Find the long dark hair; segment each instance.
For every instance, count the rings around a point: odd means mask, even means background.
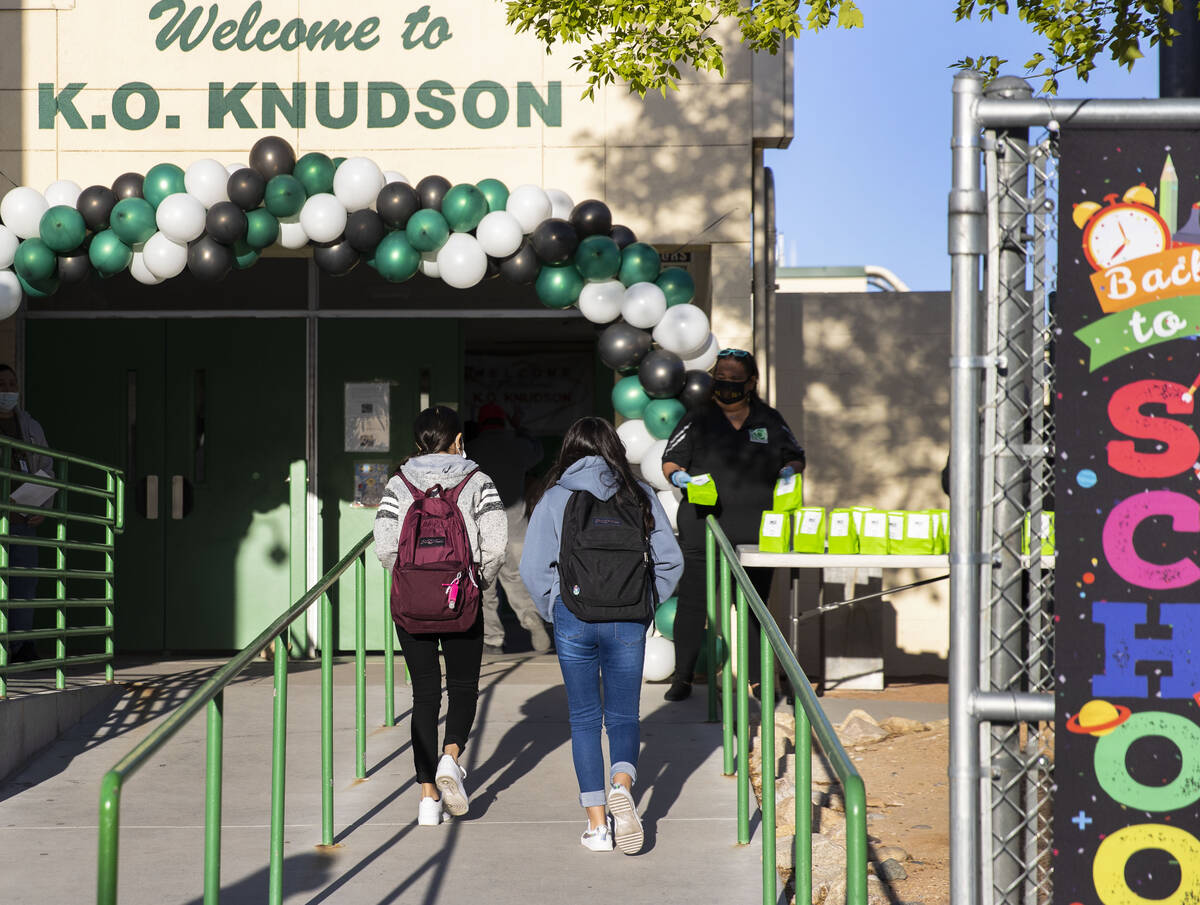
[[[446,406],[437,405],[426,409],[419,413],[413,423],[413,432],[418,455],[446,452],[463,429],[457,412]]]
[[[612,424],[603,418],[588,416],[579,419],[568,429],[556,460],[544,478],[527,498],[526,516],[531,514],[542,497],[576,461],[588,456],[599,456],[605,461],[614,476],[617,487],[616,498],[640,506],[643,517],[643,529],[648,538],[655,528],[654,512],[647,494],[639,483],[627,458],[624,445]]]

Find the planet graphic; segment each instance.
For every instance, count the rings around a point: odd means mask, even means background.
[[[1090,488],[1095,486],[1097,482],[1097,474],[1091,469],[1081,469],[1076,476],[1076,480],[1079,485],[1085,489]]]
[[[1093,699],[1084,704],[1079,713],[1069,719],[1066,725],[1067,730],[1076,734],[1086,734],[1097,736],[1107,735],[1129,718],[1132,713],[1129,708],[1100,699]]]

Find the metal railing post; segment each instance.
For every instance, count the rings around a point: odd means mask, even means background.
[[[207,712],[206,804],[205,809],[204,894],[204,905],[218,905],[220,893],[220,868],[221,856],[223,777],[223,690],[208,703]]]
[[[737,754],[737,840],[739,844],[748,844],[750,840],[749,815],[750,782],[749,769],[749,684],[748,680],[749,658],[749,606],[740,583],[736,591],[737,605],[737,635],[736,639],[737,655],[737,727],[736,732]]]
[[[795,885],[797,902],[811,903],[812,873],[812,811],[811,798],[812,776],[812,735],[811,724],[801,702],[801,697],[797,693],[794,704],[795,735],[796,793],[794,797],[795,810],[794,821],[795,832],[794,843]]]
[[[366,720],[366,558],[365,552],[357,558],[355,565],[355,703],[356,779],[365,779]]]
[[[775,671],[773,651],[765,629],[760,629],[760,654],[761,730],[762,798],[761,802],[762,834],[763,905],[776,905],[777,893],[776,850],[776,805],[775,784],[776,776],[774,687]],[[800,796],[800,787],[796,787],[796,797]]]
[[[66,598],[66,581],[60,574],[55,583],[55,598],[60,604],[55,610],[56,629],[59,633],[55,640],[55,658],[57,662],[55,670],[55,681],[56,689],[61,690],[65,689],[65,676],[63,664],[67,656],[65,632],[67,628],[66,611],[62,603]],[[65,572],[67,568],[65,543],[67,539],[66,521],[60,517],[56,519],[55,535],[57,542],[55,550],[55,568]],[[60,513],[68,511],[68,490],[63,490],[58,494],[57,507]],[[68,482],[68,463],[64,461],[60,466],[59,478],[64,482]]]
[[[0,510],[0,632],[6,635],[10,631],[9,590],[10,579],[6,571],[9,565],[9,553],[10,521],[7,510]],[[11,463],[11,446],[3,445],[0,449],[0,463],[6,473],[0,477],[0,499],[8,500],[10,494],[10,479],[7,474]],[[7,667],[10,662],[11,652],[9,640],[5,640],[0,645],[0,667]],[[6,674],[0,672],[0,698],[7,697],[7,681]]]
[[[321,655],[321,790],[322,812],[322,845],[333,845],[333,729],[332,725],[333,703],[333,677],[332,673],[333,641],[333,626],[332,605],[327,592],[321,596],[321,628],[320,633]]]
[[[385,691],[385,717],[384,726],[392,728],[395,724],[395,633],[390,610],[390,575],[385,571],[385,579],[382,583],[384,603],[383,612]]]
[[[720,599],[720,623],[724,646],[721,683],[723,737],[723,774],[727,776],[735,775],[734,736],[734,690],[733,663],[736,653],[729,642],[732,636],[731,623],[732,592],[731,587],[731,571],[723,552],[721,552]]]
[[[715,554],[716,544],[711,530],[706,528],[706,587],[707,621],[706,643],[707,659],[707,692],[708,710],[707,721],[716,722],[718,718],[718,697],[716,684],[717,664],[717,641],[718,627],[716,593],[716,567]]]
[[[112,660],[115,650],[114,630],[115,626],[115,606],[113,574],[114,566],[115,533],[124,528],[124,480],[122,476],[107,472],[106,489],[114,494],[114,498],[106,503],[107,524],[104,531],[106,550],[104,557],[104,566],[107,576],[104,582],[104,599],[109,602],[104,606],[106,634],[104,640],[106,659],[105,668],[106,682],[111,684],[114,680]]]
[[[273,726],[270,847],[269,881],[268,900],[271,905],[282,905],[282,884],[285,805],[287,705],[287,678],[288,658],[285,629],[275,640],[274,659],[274,711]]]
[[[101,779],[98,836],[97,905],[117,905],[117,896],[119,841],[119,821],[120,801],[123,781],[120,773],[112,769]]]

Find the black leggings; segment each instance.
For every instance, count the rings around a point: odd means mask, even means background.
[[[411,722],[412,749],[418,783],[433,783],[441,750],[437,746],[437,725],[441,703],[442,677],[438,654],[439,641],[446,663],[446,681],[448,707],[443,745],[456,744],[464,750],[476,713],[483,642],[483,625],[481,616],[468,631],[455,633],[411,634],[397,624],[397,631],[403,655],[411,677],[413,700]]]
[[[703,553],[685,552],[683,574],[677,589],[678,599],[674,627],[675,663],[674,681],[691,682],[699,655],[704,642],[707,617],[706,559]],[[757,684],[760,676],[760,628],[758,620],[751,611],[749,639],[749,681]],[[755,589],[764,602],[768,602],[774,570],[769,568],[752,568],[745,570]],[[731,577],[731,602],[735,603],[737,588]],[[718,613],[720,601],[718,596]]]

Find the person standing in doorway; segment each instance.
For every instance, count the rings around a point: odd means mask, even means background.
[[[0,364],[0,433],[16,441],[46,447],[47,443],[42,426],[20,406],[20,388],[16,372],[8,364]],[[12,465],[14,470],[32,474],[43,472],[49,476],[54,477],[52,457],[36,453],[13,450]],[[10,536],[27,537],[35,535],[37,527],[44,521],[44,516],[12,513],[9,520]],[[29,545],[8,544],[9,565],[14,568],[36,568],[38,561],[37,548]],[[37,577],[14,577],[9,579],[9,600],[28,600],[36,597]],[[33,628],[34,611],[31,607],[9,609],[9,632],[27,631]],[[10,662],[32,661],[37,658],[34,642],[22,641],[10,651]],[[11,486],[14,491],[19,485],[18,481]]]
[[[612,851],[614,846],[629,855],[642,847],[643,832],[633,796],[640,745],[639,710],[646,636],[656,602],[671,596],[684,564],[668,518],[651,486],[636,480],[619,437],[609,421],[587,416],[569,427],[556,461],[538,491],[530,496],[530,523],[520,574],[543,616],[553,623],[557,654],[567,693],[573,760],[588,826],[580,842],[591,851]],[[602,717],[609,744],[610,766],[606,791],[601,735]],[[592,577],[600,590],[584,587]],[[605,806],[614,821],[610,830]]]
[[[470,456],[494,481],[504,507],[508,525],[508,541],[504,564],[495,583],[485,589],[482,602],[485,650],[494,654],[503,652],[505,630],[500,618],[499,587],[503,586],[506,598],[521,625],[530,632],[533,649],[542,653],[550,648],[550,638],[544,623],[520,578],[519,569],[528,522],[525,513],[525,493],[527,473],[543,460],[542,443],[524,430],[516,413],[509,417],[499,405],[489,403],[482,406],[478,413],[478,436],[470,442]]]
[[[745,350],[725,349],[719,352],[714,372],[712,405],[683,416],[668,441],[663,457],[663,475],[684,492],[693,475],[711,474],[719,496],[715,506],[698,506],[683,500],[676,517],[685,564],[679,589],[674,629],[676,664],[672,683],[665,695],[667,701],[682,701],[690,695],[695,667],[704,640],[707,610],[705,519],[714,514],[732,544],[757,544],[762,511],[772,509],[774,485],[778,479],[804,471],[805,455],[780,413],[757,397],[758,366],[752,354]],[[747,569],[748,576],[764,602],[768,601],[773,575],[772,568]],[[757,684],[759,672],[759,625],[751,614],[750,647],[750,681]]]
[[[440,825],[444,812],[457,817],[467,813],[469,801],[460,760],[476,715],[483,644],[482,613],[478,614],[470,627],[461,631],[408,631],[400,622],[393,599],[393,613],[404,659],[410,673],[413,692],[411,738],[416,775],[422,794],[418,812],[418,825]],[[391,575],[396,564],[408,513],[416,497],[445,495],[455,500],[469,541],[471,565],[466,579],[477,579],[483,588],[494,582],[503,560],[506,541],[504,510],[492,480],[474,462],[466,458],[459,418],[451,408],[437,405],[420,413],[413,423],[417,454],[408,459],[388,482],[375,518],[374,529],[377,556]],[[439,646],[445,660],[448,708],[440,760],[437,745],[438,723],[442,690]],[[432,538],[443,542],[432,547],[446,547],[445,538]]]

